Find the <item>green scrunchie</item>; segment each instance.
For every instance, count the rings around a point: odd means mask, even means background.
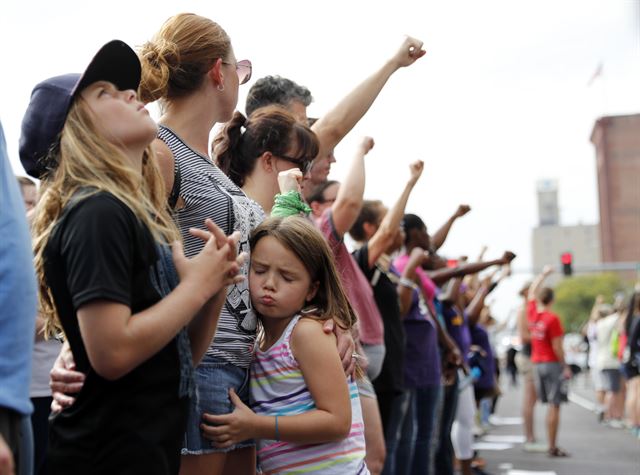
[[[274,201],[274,205],[271,212],[271,217],[285,217],[295,215],[302,213],[306,215],[310,214],[312,210],[301,197],[300,193],[292,189],[284,194],[276,194]]]

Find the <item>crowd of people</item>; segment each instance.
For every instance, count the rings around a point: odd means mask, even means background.
[[[611,305],[607,303],[602,295],[597,296],[590,316],[583,328],[583,333],[588,343],[588,364],[597,401],[596,412],[599,421],[608,426],[619,429],[628,427],[636,437],[640,438],[640,283],[635,288],[630,300],[626,302],[622,295],[618,296]]]
[[[406,183],[389,209],[381,201],[364,200],[366,169],[376,167],[365,158],[375,143],[368,136],[358,145],[343,182],[328,180],[335,148],[366,113],[390,78],[400,69],[413,66],[425,53],[419,40],[407,37],[394,54],[318,120],[306,117],[312,92],[289,79],[269,75],[256,81],[246,95],[245,114],[237,111],[238,89],[252,77],[251,61],[237,60],[228,34],[214,21],[191,13],[169,17],[154,37],[136,51],[117,39],[102,46],[83,72],[48,78],[35,86],[21,126],[20,159],[28,174],[40,180],[40,190],[28,178],[20,178],[21,199],[2,144],[2,311],[0,342],[10,356],[0,367],[0,473],[176,473],[184,474],[319,473],[452,474],[457,466],[464,475],[473,473],[473,423],[478,408],[496,396],[496,362],[486,328],[492,319],[485,298],[508,274],[514,254],[507,251],[494,260],[447,259],[439,252],[455,221],[471,210],[462,204],[440,228],[431,233],[419,215],[407,213],[406,205],[423,172],[423,161],[411,162]],[[544,329],[531,329],[532,357],[551,402],[550,419],[563,394],[552,385],[561,380],[558,370],[536,345]],[[547,309],[549,298],[534,285],[528,319],[547,322],[555,350],[556,324]],[[158,101],[162,114],[156,124],[143,105]],[[217,123],[222,125],[211,144],[208,136]],[[347,234],[357,243],[352,253],[345,243]],[[549,454],[562,454],[552,440]]]
[[[532,283],[527,283],[520,291],[523,303],[518,315],[517,327],[522,346],[515,356],[516,366],[524,381],[523,390],[522,411],[526,451],[534,452],[547,450],[555,456],[568,456],[567,452],[556,445],[560,421],[560,407],[568,398],[569,381],[579,372],[588,369],[596,394],[595,411],[600,422],[613,428],[629,428],[633,436],[640,438],[640,285],[636,286],[626,306],[623,295],[619,295],[614,305],[606,304],[602,295],[596,298],[591,314],[581,330],[588,343],[588,360],[585,368],[569,363],[565,358],[564,330],[557,314],[553,312],[554,292],[550,287],[543,287],[544,281],[554,270],[547,265]],[[537,401],[549,404],[546,421],[546,431],[548,446],[540,443],[535,434],[534,423],[534,411]]]

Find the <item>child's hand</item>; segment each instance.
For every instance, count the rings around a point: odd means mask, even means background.
[[[229,397],[235,408],[231,414],[219,415],[204,414],[202,419],[206,422],[201,425],[201,430],[204,437],[212,441],[214,446],[218,448],[227,448],[251,438],[255,436],[254,431],[256,414],[248,407],[243,403],[232,387],[229,391]]]

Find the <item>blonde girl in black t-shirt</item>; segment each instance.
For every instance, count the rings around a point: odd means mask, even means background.
[[[166,208],[166,193],[149,145],[157,135],[157,127],[135,94],[140,80],[140,62],[135,52],[117,39],[103,46],[82,75],[72,74],[48,79],[35,86],[23,123],[19,155],[28,173],[42,178],[45,190],[34,219],[35,264],[40,286],[40,302],[49,335],[62,333],[72,349],[77,369],[87,376],[75,404],[58,414],[51,420],[49,457],[51,473],[178,473],[179,451],[186,421],[188,396],[192,393],[192,364],[200,359],[213,336],[227,284],[234,282],[242,259],[235,254],[237,236],[226,237],[211,221],[206,224],[210,232],[197,235],[207,243],[194,258],[185,259],[177,230]]]

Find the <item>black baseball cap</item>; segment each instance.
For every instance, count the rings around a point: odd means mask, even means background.
[[[27,173],[32,177],[41,178],[56,168],[57,164],[51,152],[59,145],[60,134],[63,128],[73,100],[83,89],[97,81],[107,81],[113,83],[120,90],[138,89],[141,76],[141,67],[139,59],[134,50],[121,40],[112,40],[101,47],[82,74],[73,73],[46,79],[35,86],[32,92],[29,104],[23,119],[19,147],[20,160]]]

